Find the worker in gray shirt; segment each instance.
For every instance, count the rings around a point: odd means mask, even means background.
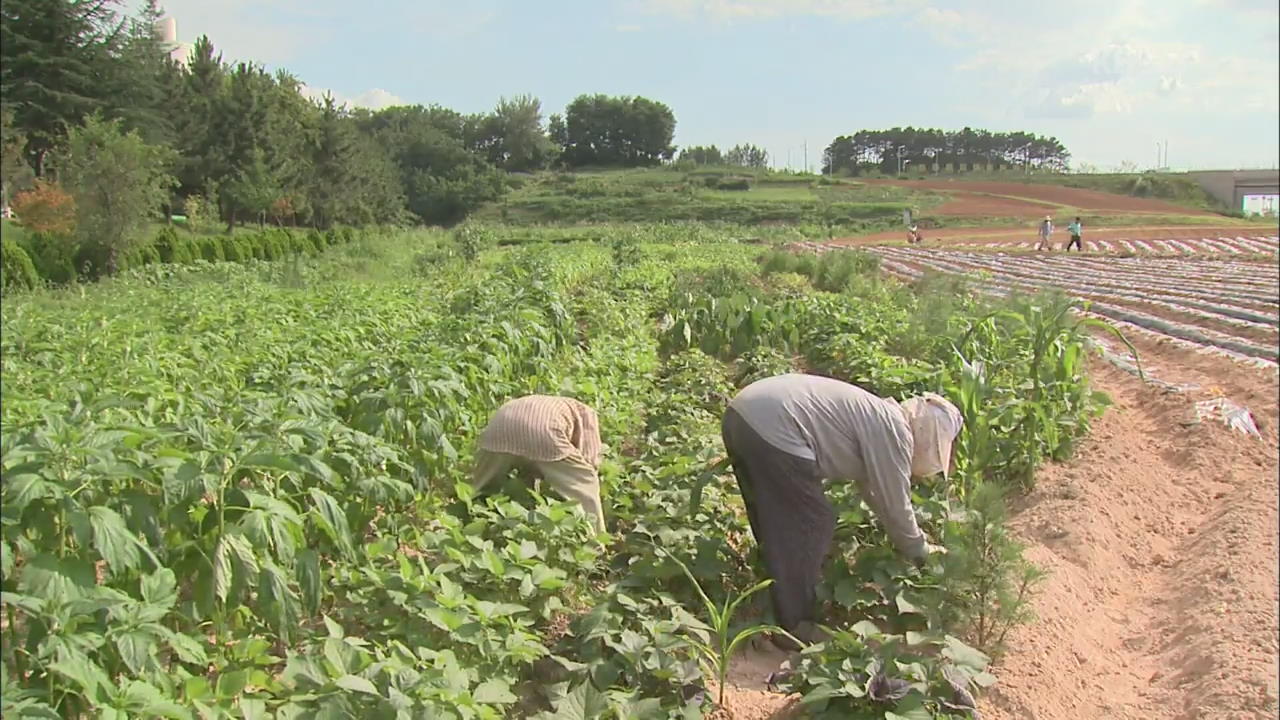
[[[948,471],[952,443],[964,422],[959,410],[946,399],[931,393],[901,402],[885,399],[840,380],[805,374],[787,374],[759,380],[744,388],[730,403],[722,424],[722,435],[767,571],[774,581],[770,589],[776,622],[784,629],[807,643],[818,639],[813,625],[817,583],[834,535],[837,516],[820,483],[824,479],[857,481],[862,497],[879,518],[899,552],[918,562],[937,548],[929,544],[917,524],[910,501],[910,479]]]

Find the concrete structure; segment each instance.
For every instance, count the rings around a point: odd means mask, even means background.
[[[1280,192],[1280,170],[1243,170],[1239,171],[1223,170],[1188,173],[1204,190],[1234,210],[1245,211],[1262,212],[1269,207],[1274,214]]]
[[[155,31],[160,41],[169,48],[169,54],[172,60],[185,66],[193,45],[186,43],[182,43],[177,40],[176,19],[171,16],[167,16],[155,22]]]

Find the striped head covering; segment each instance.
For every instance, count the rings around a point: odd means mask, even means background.
[[[556,396],[530,395],[511,400],[502,405],[493,416],[479,438],[478,446],[487,451],[505,453],[540,462],[554,462],[575,454],[598,468],[603,451],[596,413],[588,406],[572,398]]]
[[[900,404],[913,436],[913,453],[911,463],[911,474],[915,477],[926,477],[941,472],[946,477],[949,471],[952,444],[963,426],[963,418],[960,412],[950,401],[934,393],[926,393],[921,396],[907,399]]]

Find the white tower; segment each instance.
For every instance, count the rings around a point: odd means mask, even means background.
[[[187,43],[182,43],[177,40],[176,19],[171,16],[166,16],[155,22],[155,31],[160,41],[168,50],[170,58],[181,65],[186,65],[192,46]]]

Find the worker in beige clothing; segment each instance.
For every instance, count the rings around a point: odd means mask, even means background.
[[[492,482],[504,478],[514,468],[530,468],[566,499],[578,502],[592,519],[597,531],[604,532],[604,526],[598,470],[601,462],[602,446],[596,413],[588,406],[572,398],[540,395],[531,395],[510,400],[498,409],[479,438],[472,486],[479,490]]]

